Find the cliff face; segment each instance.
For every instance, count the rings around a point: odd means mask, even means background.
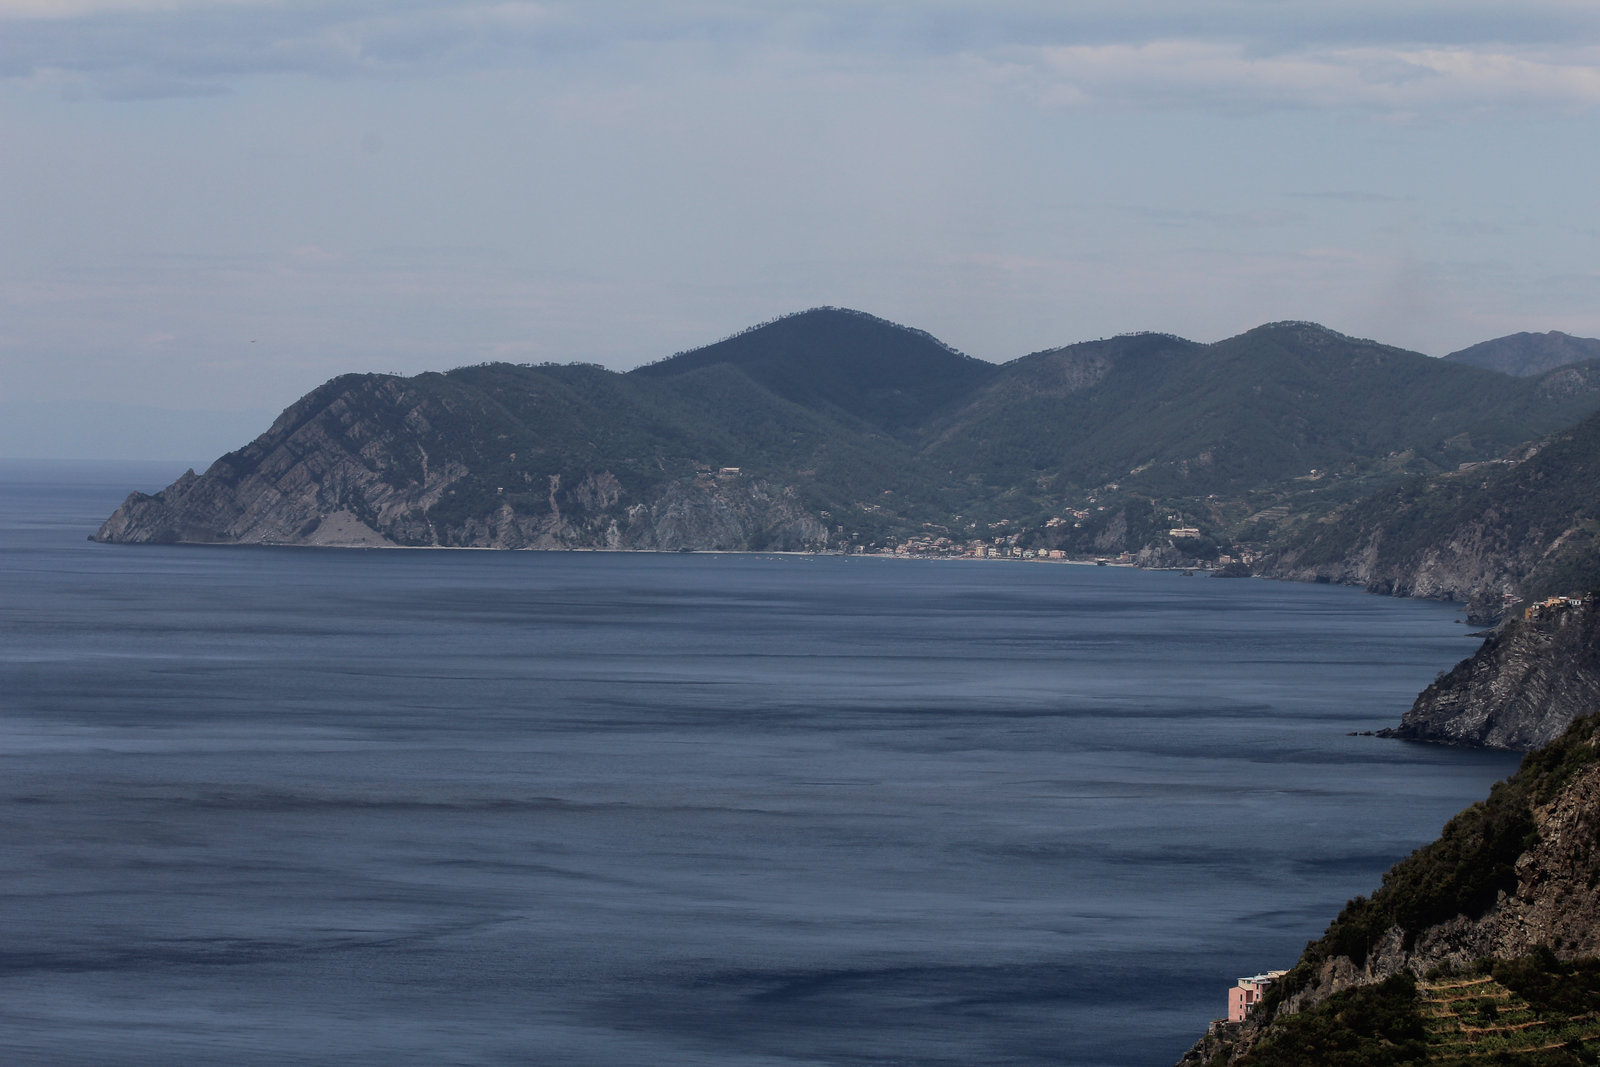
[[[1181,1061],[1185,1065],[1251,1064],[1253,1052],[1270,1044],[1294,1016],[1314,1011],[1339,992],[1378,984],[1395,975],[1425,976],[1439,968],[1466,968],[1483,959],[1520,960],[1544,952],[1558,960],[1590,959],[1600,955],[1600,715],[1577,720],[1555,743],[1529,755],[1516,775],[1495,787],[1489,798],[1453,818],[1437,841],[1393,867],[1373,897],[1353,900],[1318,941],[1311,943],[1298,963],[1242,1025],[1217,1027]]]
[[[1468,602],[1483,599],[1488,590],[1497,595],[1515,586],[1516,577],[1527,570],[1516,557],[1523,555],[1504,543],[1503,537],[1484,520],[1453,531],[1447,540],[1427,546],[1408,559],[1395,561],[1384,558],[1385,530],[1372,529],[1343,557],[1306,564],[1293,548],[1281,556],[1265,571],[1269,576],[1300,581],[1324,581],[1359,586],[1373,593]]]
[[[1583,598],[1560,598],[1528,609],[1528,618],[1516,618],[1485,642],[1480,650],[1427,688],[1403,717],[1400,727],[1382,732],[1383,736],[1477,746],[1527,750],[1538,748],[1558,738],[1574,719],[1600,708],[1600,598],[1592,594]]]
[[[1336,511],[1285,546],[1264,570],[1272,577],[1356,584],[1376,593],[1467,601],[1472,622],[1498,622],[1505,593],[1533,599],[1574,589],[1592,588],[1600,579],[1600,417],[1599,413],[1550,438],[1490,463],[1469,464],[1462,470],[1396,487]]]
[[[128,543],[214,543],[365,547],[398,546],[524,548],[682,549],[819,548],[828,544],[828,528],[787,490],[744,475],[622,479],[608,470],[591,468],[521,475],[520,484],[489,486],[469,465],[461,443],[495,431],[494,412],[474,408],[462,397],[389,376],[348,376],[320,388],[286,411],[266,434],[197,475],[192,470],[156,495],[133,493],[93,536],[95,540]]]

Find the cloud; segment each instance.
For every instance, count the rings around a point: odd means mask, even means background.
[[[0,0],[0,76],[90,85],[77,95],[126,97],[115,89],[119,83],[207,84],[263,75],[300,74],[339,79],[362,77],[409,77],[524,64],[541,54],[578,51],[559,15],[542,5],[523,2],[447,4],[417,0],[392,0],[381,4],[363,0],[310,4],[240,0],[79,0],[47,17],[32,15],[30,0]]]
[[[21,20],[32,19],[58,21],[112,13],[150,13],[169,12],[185,9],[233,7],[270,2],[272,0],[0,0],[0,20]]]
[[[605,4],[518,0],[0,0],[0,76],[76,84],[76,95],[129,99],[211,94],[237,78],[286,73],[331,78],[416,78],[472,71],[569,65],[573,71],[622,71],[641,49],[692,56],[803,56],[819,71],[839,62],[876,66],[914,58],[985,64],[998,80],[1022,79],[1045,101],[1076,106],[1243,108],[1358,107],[1401,112],[1454,106],[1587,107],[1600,100],[1600,50],[1600,6],[1589,0],[1532,0],[1514,7],[1480,0],[1324,0],[1291,4],[1222,0],[1200,7],[1184,0],[1081,0],[1070,5],[1034,0],[892,0],[866,5],[850,0],[816,0],[774,8],[729,0],[613,0]]]
[[[1350,48],[1261,53],[1240,44],[1187,40],[1164,40],[1135,44],[1048,46],[1011,55],[997,72],[1011,81],[1026,81],[1046,103],[1076,107],[1109,104],[1127,107],[1190,108],[1199,106],[1248,111],[1276,108],[1354,108],[1406,113],[1444,108],[1526,106],[1591,107],[1600,102],[1600,48],[1515,53],[1461,48]]]

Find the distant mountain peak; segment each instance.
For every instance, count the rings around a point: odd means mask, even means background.
[[[1462,363],[1519,377],[1531,377],[1573,363],[1600,358],[1600,339],[1578,337],[1554,330],[1543,333],[1521,332],[1483,342],[1442,357],[1447,361]]]
[[[846,329],[857,326],[862,332],[889,331],[919,338],[957,357],[982,362],[927,332],[861,310],[831,305],[819,305],[813,307],[780,315],[744,328],[709,344],[679,351],[667,357],[647,363],[636,369],[642,371],[667,365],[680,358],[715,349],[738,339],[773,331],[801,327],[816,327],[832,323]]]
[[[857,310],[828,306],[812,308],[764,322],[707,346],[683,352],[629,372],[642,378],[671,378],[718,366],[732,367],[781,398],[808,407],[820,407],[882,429],[897,430],[919,422],[998,372],[996,365],[968,356],[928,333]]]
[[[1264,324],[1245,332],[1244,337],[1286,333],[1304,339],[1327,343],[1336,342],[1359,345],[1379,345],[1380,343],[1370,339],[1355,337],[1318,323],[1307,320],[1282,320]]]

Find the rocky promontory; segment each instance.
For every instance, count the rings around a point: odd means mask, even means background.
[[[132,493],[94,536],[94,540],[124,543],[266,544],[341,547],[452,547],[645,550],[714,549],[816,549],[828,546],[829,528],[798,501],[794,492],[736,470],[687,470],[677,479],[625,470],[619,475],[598,464],[540,458],[514,471],[516,452],[509,449],[498,463],[485,461],[480,435],[509,442],[510,438],[493,432],[509,420],[480,392],[448,387],[442,376],[407,379],[384,375],[352,375],[336,379],[296,403],[253,443],[220,459],[201,475],[191,471],[157,494]]]
[[[1370,898],[1355,898],[1241,1024],[1217,1024],[1181,1061],[1183,1067],[1270,1067],[1319,1063],[1409,1063],[1466,1061],[1565,1064],[1592,1063],[1600,1047],[1600,1026],[1593,1011],[1600,972],[1600,839],[1600,715],[1575,721],[1559,739],[1526,757],[1520,771],[1446,825],[1439,839],[1394,866]],[[1479,990],[1464,1004],[1460,989]]]
[[[1463,601],[1469,605],[1469,621],[1486,625],[1500,621],[1508,601],[1538,599],[1600,584],[1600,412],[1571,427],[1491,461],[1463,464],[1458,471],[1412,480],[1341,507],[1301,531],[1275,552],[1263,572],[1273,577],[1358,585],[1374,593]]]
[[[1536,749],[1558,738],[1575,719],[1600,709],[1600,598],[1593,593],[1580,597],[1554,597],[1529,606],[1487,639],[1478,652],[1429,685],[1394,729],[1381,731],[1381,736],[1475,746],[1522,750]]]

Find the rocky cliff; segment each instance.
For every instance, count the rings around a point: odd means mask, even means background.
[[[1347,1057],[1336,1062],[1423,1062],[1396,1052],[1396,1038],[1378,1026],[1364,1029],[1337,996],[1402,977],[1401,991],[1413,980],[1484,968],[1480,962],[1546,960],[1542,970],[1560,980],[1560,962],[1600,958],[1600,714],[1575,721],[1557,741],[1527,756],[1517,774],[1494,788],[1488,799],[1455,816],[1437,840],[1393,867],[1371,898],[1355,898],[1241,1025],[1218,1025],[1181,1060],[1186,1067],[1334,1061],[1285,1057],[1282,1051],[1319,1025],[1352,1048],[1367,1041],[1375,1058]],[[1412,987],[1410,1007],[1418,1009],[1417,991]]]
[[[490,463],[480,453],[483,439],[511,441],[509,419],[478,392],[442,387],[438,381],[360,374],[334,380],[291,407],[255,442],[218,460],[203,475],[191,471],[156,495],[133,493],[93,536],[95,540],[128,543],[267,544],[354,547],[592,548],[649,550],[710,549],[816,549],[828,546],[829,528],[789,490],[741,472],[616,473],[583,456],[540,457],[518,468],[514,449]]]
[[[1382,732],[1383,736],[1477,746],[1529,750],[1546,745],[1562,734],[1574,719],[1600,708],[1600,597],[1590,594],[1584,597],[1556,598],[1530,606],[1485,641],[1479,651],[1431,684],[1403,717],[1400,727]]]
[[[1446,475],[1418,479],[1338,509],[1294,538],[1262,570],[1271,577],[1354,584],[1376,593],[1467,601],[1472,622],[1498,622],[1507,598],[1534,599],[1600,584],[1600,414],[1593,414],[1575,426],[1489,463],[1468,464]]]

